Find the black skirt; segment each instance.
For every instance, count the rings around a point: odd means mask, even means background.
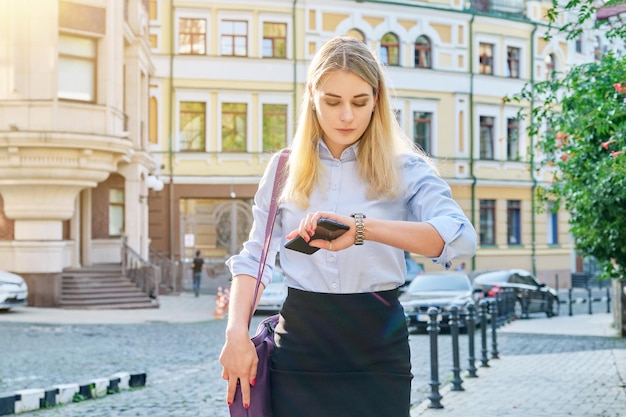
[[[274,417],[369,417],[408,417],[410,405],[411,371],[408,335],[403,309],[399,303],[397,290],[372,293],[348,294],[322,294],[290,289],[276,329],[276,347],[272,358],[271,377],[271,389]]]

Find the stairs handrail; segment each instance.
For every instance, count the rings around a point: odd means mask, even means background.
[[[145,293],[153,299],[158,300],[159,290],[161,278],[161,270],[159,266],[151,263],[146,260],[127,243],[125,236],[122,240],[122,257],[121,255],[122,272],[128,277]]]
[[[149,249],[150,262],[157,265],[161,268],[161,279],[160,284],[162,293],[180,293],[182,290],[182,277],[179,270],[179,263],[170,259],[170,258],[158,251],[150,247]]]

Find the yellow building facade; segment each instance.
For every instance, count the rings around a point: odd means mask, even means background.
[[[156,71],[151,81],[151,148],[160,166],[166,189],[150,196],[152,247],[177,259],[189,258],[198,248],[217,265],[240,248],[249,231],[251,200],[270,153],[289,144],[304,86],[307,64],[321,44],[335,35],[357,36],[379,54],[396,94],[394,105],[402,128],[433,157],[456,198],[479,232],[480,247],[474,259],[464,260],[472,269],[523,268],[534,271],[543,282],[554,284],[560,274],[562,287],[575,267],[575,256],[568,230],[568,213],[539,212],[534,190],[546,179],[539,165],[541,157],[533,151],[537,138],[527,137],[524,120],[517,117],[520,108],[502,99],[519,91],[526,83],[545,79],[578,63],[589,62],[598,48],[598,40],[586,35],[571,41],[557,35],[547,42],[545,14],[551,3],[535,1],[477,2],[444,1],[290,0],[266,2],[246,1],[180,1],[152,0],[149,31]],[[428,269],[434,268],[426,259],[418,259]]]

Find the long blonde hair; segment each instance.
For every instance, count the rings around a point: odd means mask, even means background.
[[[356,74],[371,86],[376,100],[371,121],[359,141],[357,160],[359,177],[368,184],[367,198],[372,199],[384,198],[392,199],[398,195],[400,181],[397,155],[403,152],[415,152],[416,148],[401,130],[391,106],[390,99],[381,64],[362,41],[349,37],[335,37],[324,44],[314,57],[310,63],[305,91],[300,107],[300,115],[288,163],[289,173],[281,199],[293,202],[305,209],[309,204],[309,197],[324,167],[319,157],[317,144],[323,133],[315,112],[312,107],[312,95],[323,77],[333,71],[342,70]]]

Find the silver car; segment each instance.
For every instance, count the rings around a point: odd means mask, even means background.
[[[27,305],[28,289],[27,285],[23,279],[23,278],[18,275],[5,271],[0,271],[0,310],[7,310],[14,307]]]

